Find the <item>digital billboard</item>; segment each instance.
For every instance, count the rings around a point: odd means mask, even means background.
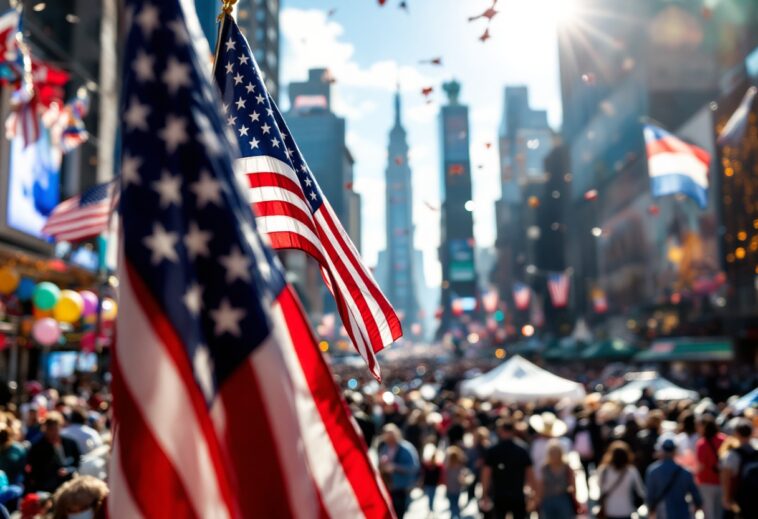
[[[449,241],[450,260],[449,267],[449,279],[454,282],[459,281],[474,281],[476,277],[474,262],[474,252],[473,247],[469,244],[469,240],[454,239]]]
[[[10,143],[10,152],[5,221],[9,228],[39,239],[47,239],[42,235],[41,230],[47,218],[60,200],[60,180],[61,158],[60,150],[52,146],[47,128],[41,127],[39,141],[25,146],[22,136],[16,137]]]

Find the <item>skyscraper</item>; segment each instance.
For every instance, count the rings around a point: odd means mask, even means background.
[[[293,136],[336,214],[358,249],[361,250],[361,234],[360,195],[353,190],[353,166],[354,160],[346,144],[346,126],[345,119],[331,112],[331,84],[328,72],[324,69],[310,69],[307,81],[290,83],[288,90],[291,110],[285,116]],[[320,283],[314,276],[303,271],[297,274],[301,280],[311,280],[308,287],[295,283],[300,290],[313,294],[315,290],[313,283]],[[325,313],[335,311],[334,299],[324,290],[321,296]],[[288,271],[295,267],[287,260]],[[297,262],[304,268],[309,263]],[[307,299],[316,300],[312,294]],[[314,303],[311,308],[318,308]]]
[[[472,312],[476,309],[477,287],[474,250],[472,184],[469,150],[469,136],[468,107],[459,103],[460,83],[454,80],[444,84],[443,88],[448,98],[448,104],[442,107],[440,114],[440,130],[442,157],[441,185],[441,232],[439,254],[442,270],[441,300],[442,312],[440,331],[444,332],[450,328],[456,316],[464,312]]]
[[[416,287],[415,273],[414,230],[412,208],[412,192],[411,171],[408,161],[408,147],[405,130],[401,121],[401,102],[399,89],[394,98],[395,121],[389,135],[388,154],[388,163],[385,174],[386,184],[386,250],[381,252],[379,258],[380,270],[383,275],[384,289],[388,298],[396,309],[404,315],[403,323],[405,327],[406,334],[410,333],[410,328],[407,324],[417,322],[419,305]]]
[[[543,233],[538,221],[539,209],[551,194],[545,192],[547,176],[544,166],[544,159],[551,151],[553,144],[553,134],[548,124],[546,111],[532,109],[529,104],[528,89],[524,86],[505,87],[503,113],[499,141],[502,197],[496,204],[497,234],[496,246],[497,252],[497,262],[492,277],[499,289],[502,297],[507,299],[511,297],[514,282],[530,282],[530,270],[537,264],[537,243]]]

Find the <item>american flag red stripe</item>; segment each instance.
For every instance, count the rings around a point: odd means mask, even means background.
[[[548,273],[548,286],[549,292],[553,306],[557,308],[563,308],[568,305],[568,301],[570,285],[570,278],[564,271],[559,273]]]
[[[62,202],[56,206],[43,227],[42,232],[58,241],[68,241],[73,242],[91,238],[105,232],[108,228],[114,204],[113,194],[114,190],[114,182],[110,182],[91,187],[84,192]]]
[[[518,310],[523,311],[529,309],[530,305],[531,297],[531,288],[525,284],[517,282],[518,283],[514,283],[513,292],[513,296],[515,305]]]
[[[294,171],[289,165],[272,157],[247,157],[237,160],[235,170],[244,177],[260,229],[269,235],[272,246],[276,249],[298,249],[304,251],[321,263],[325,280],[335,296],[339,311],[349,335],[360,353],[366,360],[372,373],[379,378],[379,367],[374,354],[402,335],[399,319],[360,258],[359,254],[326,200],[314,214],[310,213],[303,189]]]

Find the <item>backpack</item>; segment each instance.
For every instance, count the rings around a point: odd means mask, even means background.
[[[736,483],[735,492],[735,499],[741,510],[741,514],[745,517],[758,517],[758,451],[751,449],[737,448],[736,452],[740,460],[740,467]]]

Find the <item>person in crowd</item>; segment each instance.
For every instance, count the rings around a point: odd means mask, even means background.
[[[52,411],[47,414],[43,428],[43,437],[31,447],[28,457],[29,471],[27,475],[27,486],[29,490],[53,492],[63,483],[70,479],[78,467],[80,460],[80,453],[76,442],[60,435],[63,424],[63,418],[58,412]]]
[[[541,467],[542,476],[539,480],[537,496],[541,518],[550,519],[573,519],[576,515],[576,499],[575,476],[574,472],[565,460],[565,453],[561,442],[555,439],[550,441],[547,447],[546,463]]]
[[[499,441],[486,452],[484,463],[481,474],[482,496],[481,509],[486,510],[494,510],[494,516],[498,519],[504,518],[507,513],[511,513],[514,519],[525,519],[527,513],[526,486],[533,492],[537,487],[533,467],[532,459],[526,444],[515,438],[516,425],[511,418],[501,418],[496,424],[499,437]]]
[[[642,407],[642,406],[646,407],[651,410],[658,408],[657,403],[655,398],[653,388],[649,387],[645,387],[642,391],[642,393],[638,402],[638,406]]]
[[[573,433],[573,438],[574,448],[578,455],[585,475],[585,483],[589,486],[590,468],[591,464],[595,462],[596,458],[596,448],[599,444],[600,432],[599,428],[595,419],[596,415],[592,412],[586,412],[582,406],[577,406],[574,411],[577,416],[576,423]]]
[[[18,511],[13,514],[12,519],[36,519],[47,518],[50,511],[51,511],[53,502],[51,494],[46,492],[28,493],[20,502]]]
[[[402,518],[407,510],[410,491],[416,484],[420,469],[418,454],[413,446],[403,439],[400,428],[393,423],[387,423],[382,430],[383,435],[381,444],[379,448],[379,469],[384,478],[389,490],[394,510],[398,518]]]
[[[422,449],[422,443],[427,435],[426,418],[422,409],[415,409],[410,412],[404,431],[404,438],[410,443],[420,452]]]
[[[31,444],[36,443],[43,436],[41,428],[39,406],[35,403],[27,405],[25,416],[24,424],[23,428],[24,432],[24,440]]]
[[[27,451],[23,444],[15,440],[15,433],[9,425],[5,424],[0,424],[0,469],[7,475],[8,479],[11,484],[18,484],[22,483],[26,461]]]
[[[647,490],[646,501],[650,519],[690,519],[694,518],[687,499],[688,495],[697,510],[702,509],[702,499],[694,480],[693,474],[674,461],[677,449],[676,441],[671,438],[666,438],[661,441],[660,446],[661,459],[650,466],[646,475]]]
[[[683,466],[692,472],[696,472],[696,445],[700,436],[697,431],[697,426],[694,413],[688,409],[680,412],[675,412],[678,425],[678,432],[675,439],[677,444],[678,460]]]
[[[364,401],[359,403],[354,403],[351,407],[355,419],[362,433],[366,443],[370,448],[376,435],[376,431],[377,427],[371,417],[370,407]]]
[[[537,436],[531,443],[531,457],[535,467],[540,468],[546,464],[548,444],[555,438],[560,438],[566,452],[571,449],[571,443],[569,439],[564,437],[568,430],[566,424],[551,412],[544,412],[540,414],[533,414],[529,419],[529,426],[536,432]],[[540,469],[534,473],[538,480],[541,479],[542,473]]]
[[[696,463],[695,477],[703,502],[704,519],[722,519],[723,514],[722,503],[722,496],[719,472],[719,452],[726,436],[720,432],[713,416],[706,414],[700,420],[702,435],[697,441],[695,449]]]
[[[648,412],[644,427],[638,434],[638,450],[636,450],[635,462],[640,474],[646,474],[649,467],[655,460],[656,446],[658,445],[664,416],[660,410],[655,409]]]
[[[442,476],[442,463],[439,457],[440,453],[433,438],[428,439],[422,450],[422,461],[421,465],[422,483],[423,490],[428,502],[429,513],[433,513],[434,509],[434,501],[437,489],[441,482]]]
[[[726,512],[725,517],[738,517],[742,519],[754,518],[758,517],[758,451],[752,441],[753,427],[749,420],[741,418],[736,420],[732,426],[734,431],[735,447],[728,451],[722,461],[720,474],[721,478],[723,507]]]
[[[101,480],[88,476],[78,476],[63,484],[53,495],[53,512],[52,519],[106,519],[106,503],[109,492],[108,486]]]
[[[466,465],[466,457],[463,450],[459,447],[454,445],[447,448],[443,474],[447,500],[448,500],[451,519],[460,519],[460,494],[470,480],[471,476]]]
[[[598,470],[598,483],[600,494],[599,505],[607,519],[630,519],[645,495],[645,489],[640,475],[633,462],[633,455],[628,444],[619,440],[611,444],[605,454]]]
[[[87,424],[87,416],[86,411],[82,408],[74,408],[69,415],[69,424],[62,430],[61,435],[75,441],[79,449],[81,455],[85,455],[96,448],[102,446],[103,442],[99,433]]]
[[[474,500],[476,496],[476,488],[480,478],[481,470],[483,466],[487,449],[490,447],[490,430],[483,426],[479,426],[471,436],[473,440],[473,445],[469,446],[466,450],[467,465],[473,477],[467,489],[467,502]]]

